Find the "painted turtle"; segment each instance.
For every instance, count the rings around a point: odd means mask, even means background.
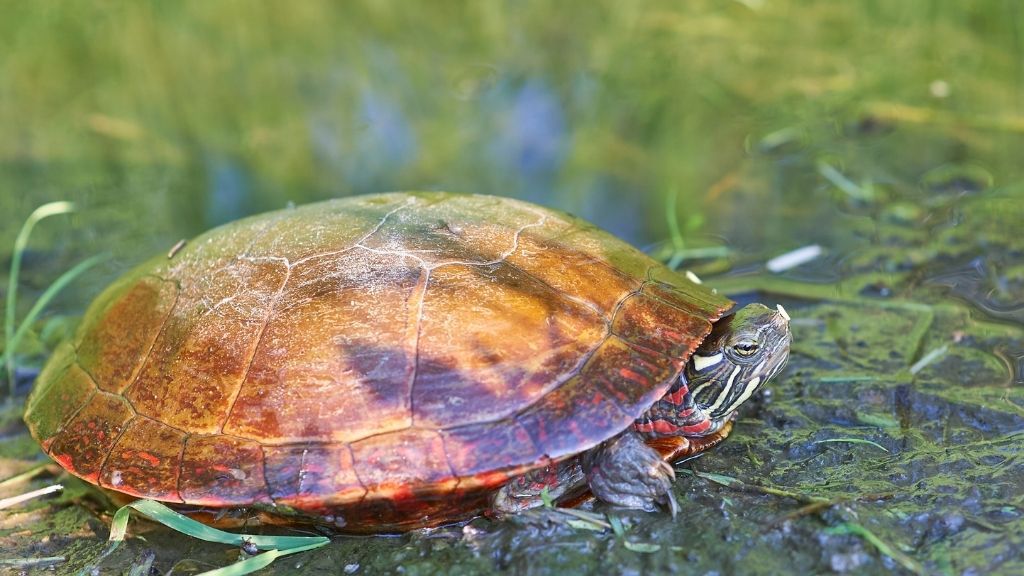
[[[566,214],[506,198],[430,192],[385,194],[341,199],[273,212],[222,226],[144,264],[115,282],[92,303],[73,341],[61,346],[45,368],[28,402],[25,420],[45,451],[71,473],[113,491],[170,502],[222,508],[255,508],[280,518],[327,522],[358,532],[396,531],[466,519],[490,507],[509,512],[537,505],[544,490],[554,498],[571,499],[588,489],[601,500],[630,507],[671,506],[672,468],[663,461],[701,450],[724,438],[735,409],[785,365],[790,339],[787,316],[754,303],[722,319],[732,302],[680,276],[607,233]]]

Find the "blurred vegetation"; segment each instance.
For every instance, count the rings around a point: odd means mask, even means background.
[[[1024,130],[1024,5],[1012,0],[963,3],[934,0],[831,2],[744,0],[577,2],[400,2],[338,3],[314,0],[299,3],[203,2],[3,2],[0,29],[0,182],[5,186],[2,231],[9,234],[32,207],[57,194],[84,194],[99,204],[116,203],[122,212],[174,219],[166,228],[188,234],[247,213],[339,195],[396,189],[431,188],[513,195],[572,210],[640,243],[666,237],[664,193],[681,190],[681,211],[700,211],[705,194],[748,154],[743,146],[769,135],[795,137],[804,145],[827,146],[839,124],[870,112],[933,121],[937,114],[977,142],[996,178],[1018,170],[1019,155],[1004,143]]]

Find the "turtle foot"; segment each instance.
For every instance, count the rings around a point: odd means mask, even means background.
[[[600,500],[617,506],[652,511],[659,505],[668,509],[674,517],[679,509],[672,490],[675,474],[671,465],[664,461],[658,451],[648,446],[638,434],[632,431],[628,431],[604,444],[583,456],[583,469],[592,492]]]

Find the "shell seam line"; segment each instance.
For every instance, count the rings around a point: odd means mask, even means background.
[[[163,335],[173,313],[179,302],[182,289],[179,282],[176,280],[163,278],[159,276],[152,276],[163,282],[168,282],[174,285],[175,289],[174,301],[168,309],[160,325],[155,332],[156,334],[150,343],[145,353],[141,357],[128,385],[123,388],[119,393],[136,413],[140,413],[128,396],[130,391],[137,384],[143,373],[143,371],[150,358],[157,343]],[[76,359],[77,357],[77,346],[76,348]]]
[[[273,495],[267,473],[267,460],[266,447],[261,444],[258,444],[261,462],[261,470],[263,481],[263,486],[266,496],[274,508],[278,507],[278,503]],[[300,468],[300,482],[302,471],[300,466]]]
[[[178,468],[175,480],[175,490],[178,500],[184,504],[185,500],[181,493],[181,480],[183,475],[184,467],[183,469],[185,446],[188,441],[193,435],[185,431],[178,453]]]
[[[625,300],[639,293],[648,282],[644,281],[635,289],[628,292],[622,296],[613,308],[608,325],[609,332],[601,342],[592,350],[586,356],[585,360],[581,363],[581,367],[586,365],[593,357],[600,348],[611,336],[611,325],[615,317]],[[542,453],[544,457],[553,462],[555,462],[534,437],[529,428],[522,424],[521,418],[523,414],[538,403],[545,396],[542,396],[510,417],[525,430],[538,452]],[[629,416],[618,405],[613,402],[616,408],[626,416]],[[622,430],[628,429],[628,426]]]
[[[223,420],[217,428],[218,433],[222,433],[226,424],[230,419],[239,396],[253,365],[268,326],[275,312],[277,304],[291,276],[291,266],[287,265],[284,279],[283,279],[268,308],[266,316],[261,326],[254,345],[251,355],[244,371],[242,374],[237,387],[229,401],[227,410]]]
[[[352,470],[353,474],[363,490],[363,493],[358,500],[358,504],[361,505],[366,499],[369,494],[370,490],[367,484],[360,476],[358,467],[356,463],[355,453],[352,447],[351,443],[345,443],[345,447],[349,454],[352,465]]]
[[[56,438],[62,434],[70,422],[74,421],[84,408],[90,404],[97,394],[101,392],[93,379],[89,375],[90,381],[93,385],[94,389],[85,401],[67,418],[65,418],[63,424],[55,431],[51,437],[55,440],[50,443],[50,448],[46,451],[49,456],[52,451],[53,446],[56,445]],[[87,376],[89,374],[83,370],[83,371]],[[75,362],[77,365],[77,356]]]
[[[182,441],[179,453],[178,470],[175,486],[179,498],[182,502],[187,503],[187,501],[182,493],[181,485],[184,474],[184,454],[189,441],[194,437],[192,434],[186,433],[186,434]]]
[[[99,467],[97,474],[97,484],[102,486],[101,479],[108,463],[110,457],[120,440],[132,424],[140,415],[132,408],[133,416],[127,420],[107,451]]]
[[[548,282],[523,268],[507,261],[503,263],[532,279],[552,291],[555,295],[589,309],[595,313],[608,324],[609,330],[611,318],[595,304],[574,296],[571,296],[559,290]]]
[[[339,255],[357,248],[363,247],[362,243],[382,228],[385,223],[393,214],[410,205],[408,200],[387,212],[375,226],[351,245],[342,249],[327,252],[311,254],[295,261],[291,263],[292,267],[312,259]]]
[[[633,290],[626,293],[616,304],[613,308],[608,324],[608,332],[601,341],[589,353],[585,355],[585,359],[579,364],[581,370],[593,357],[600,348],[612,335],[611,327],[615,317],[623,303],[627,299],[639,293],[647,282],[643,282],[640,286]],[[518,420],[518,417],[530,409],[546,396],[546,393],[510,416]],[[551,389],[553,390],[572,378],[571,376],[563,380],[556,386]]]
[[[403,258],[409,258],[418,262],[420,266],[428,270],[433,270],[445,266],[459,265],[468,266],[490,266],[503,263],[518,250],[519,238],[526,229],[543,225],[547,219],[547,215],[541,213],[539,220],[522,226],[514,233],[512,246],[507,250],[500,253],[498,258],[484,261],[450,260],[429,264],[420,257],[409,251],[399,250],[385,250],[369,247],[362,243],[369,235],[358,242],[354,247],[363,249],[373,253],[396,256]]]
[[[424,304],[431,277],[431,269],[425,267],[422,281],[423,286],[418,295],[417,307],[418,307],[413,346],[413,364],[408,384],[409,404],[409,419],[411,426],[415,426],[416,422],[415,399],[415,387],[418,371],[420,353],[419,348],[423,320]]]

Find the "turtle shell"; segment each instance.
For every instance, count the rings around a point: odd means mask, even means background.
[[[457,520],[480,511],[488,495],[514,475],[578,454],[623,431],[668,389],[686,360],[731,302],[680,276],[611,235],[569,215],[508,198],[440,193],[394,193],[332,200],[248,218],[208,231],[176,251],[149,261],[115,282],[92,303],[75,337],[51,358],[28,402],[25,420],[45,451],[71,473],[106,488],[134,496],[194,505],[264,508],[285,515],[334,518],[352,531],[393,531]]]

